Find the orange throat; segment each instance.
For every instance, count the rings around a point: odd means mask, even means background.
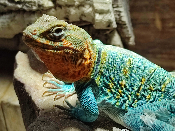
[[[71,83],[82,79],[87,81],[90,79],[92,70],[94,65],[95,57],[92,52],[86,51],[85,55],[86,57],[81,58],[82,55],[78,55],[76,56],[72,54],[65,54],[64,52],[60,51],[57,52],[49,50],[50,51],[46,50],[33,48],[33,49],[39,57],[45,64],[52,74],[58,79],[62,81]]]

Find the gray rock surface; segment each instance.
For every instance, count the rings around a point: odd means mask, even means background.
[[[20,50],[24,51],[27,48],[21,48],[17,46],[24,44],[20,41],[22,31],[29,25],[36,21],[36,19],[45,14],[56,16],[59,19],[65,20],[69,23],[72,23],[87,29],[87,30],[93,32],[89,34],[92,35],[93,39],[100,39],[103,43],[123,46],[123,44],[134,44],[134,36],[132,30],[132,26],[130,20],[128,1],[126,0],[121,1],[121,0],[114,1],[110,0],[58,0],[54,1],[48,0],[2,0],[0,3],[0,48],[4,48],[14,50]],[[111,43],[112,39],[116,39],[115,44]],[[116,35],[110,34],[114,31]]]
[[[24,123],[25,126],[27,131],[55,131],[59,130],[68,131],[73,131],[71,130],[78,131],[82,130],[85,131],[104,131],[116,129],[113,131],[119,131],[121,130],[117,128],[124,128],[114,122],[108,117],[104,114],[101,113],[100,117],[95,122],[91,123],[84,123],[76,119],[71,117],[65,109],[66,108],[68,108],[64,101],[64,97],[54,101],[54,99],[55,95],[45,95],[43,96],[44,91],[48,89],[43,87],[44,82],[42,78],[43,73],[47,71],[46,67],[40,62],[32,55],[31,56],[31,52],[29,53],[29,57],[25,54],[21,52],[17,52],[19,53],[16,56],[16,64],[14,74],[14,87],[19,100],[20,105]],[[77,98],[76,94],[68,98],[68,100],[71,104],[75,106]],[[60,109],[53,106],[54,105],[59,105],[64,109]],[[35,69],[34,71],[32,68],[33,66]],[[32,62],[32,66],[30,66],[31,64]]]

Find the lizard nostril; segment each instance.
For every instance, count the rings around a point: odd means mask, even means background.
[[[32,33],[32,35],[36,35],[37,34],[37,30],[35,29]]]

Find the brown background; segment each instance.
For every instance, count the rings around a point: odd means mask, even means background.
[[[175,70],[175,1],[171,0],[130,0],[130,7],[131,19],[134,31],[136,45],[134,46],[128,46],[127,48],[136,52],[169,71]]]

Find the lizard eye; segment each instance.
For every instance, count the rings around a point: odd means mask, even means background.
[[[63,41],[61,40],[64,34],[63,28],[61,27],[55,27],[51,29],[47,35],[47,38],[50,40],[58,42],[59,42]]]

